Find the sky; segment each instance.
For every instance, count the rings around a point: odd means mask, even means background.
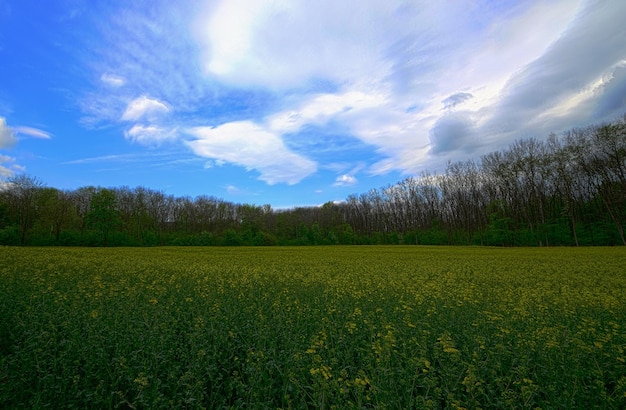
[[[626,112],[626,1],[622,0],[360,0],[197,0],[175,1],[149,0],[0,0],[0,179],[27,173],[54,188],[142,186],[177,196],[209,195],[236,203],[269,204],[276,208],[318,205],[392,184],[425,171],[442,172],[449,161],[480,160],[481,155],[507,147],[517,139],[543,138],[575,128],[620,119]]]

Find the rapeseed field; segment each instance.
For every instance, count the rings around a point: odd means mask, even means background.
[[[234,248],[0,248],[0,408],[210,408],[348,409],[353,408],[424,409],[626,409],[626,248],[536,248],[530,249],[415,247],[388,247]]]

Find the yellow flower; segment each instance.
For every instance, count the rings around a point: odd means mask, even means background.
[[[149,383],[148,379],[143,373],[139,373],[141,374],[136,378],[135,377],[134,382],[138,384],[140,387],[141,388],[146,387]]]

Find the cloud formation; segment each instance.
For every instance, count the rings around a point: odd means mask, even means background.
[[[5,118],[0,117],[0,149],[4,149],[13,147],[17,142],[14,131],[7,126]]]
[[[26,135],[34,138],[43,139],[51,139],[51,134],[45,131],[36,128],[24,126],[17,126],[12,129],[18,134]]]
[[[330,1],[322,1],[323,5],[297,1],[289,3],[238,1],[221,2],[210,11],[200,42],[205,45],[204,61],[207,72],[221,81],[239,87],[264,87],[280,90],[299,89],[320,79],[335,86],[331,92],[305,92],[297,95],[290,107],[265,118],[268,127],[278,135],[296,132],[308,125],[342,124],[351,134],[389,158],[370,165],[370,173],[384,173],[393,169],[413,173],[453,151],[459,155],[476,153],[482,144],[485,150],[493,139],[504,145],[518,136],[504,126],[513,116],[537,106],[536,102],[523,96],[523,90],[514,90],[515,77],[554,52],[558,43],[575,31],[573,25],[584,24],[594,4],[561,0],[549,4],[526,2],[495,9],[479,2],[465,10],[446,2],[416,6],[409,2],[392,3],[364,2],[358,9]],[[555,76],[567,78],[569,67],[563,66],[554,71]],[[612,23],[605,31],[616,40],[615,27]],[[602,24],[595,22],[588,24],[602,31]],[[547,80],[568,87],[567,81]],[[532,85],[541,88],[541,80]]]
[[[130,141],[146,145],[181,139],[195,155],[220,163],[232,163],[258,172],[264,182],[294,184],[337,161],[330,147],[324,156],[305,151],[313,144],[297,146],[297,136],[314,126],[319,142],[334,138],[354,138],[375,153],[367,162],[363,172],[376,176],[393,171],[410,174],[454,160],[475,157],[511,143],[514,139],[543,136],[585,124],[613,119],[626,111],[626,32],[626,1],[574,0],[492,2],[481,0],[460,6],[457,2],[363,1],[358,6],[333,0],[305,1],[222,0],[192,2],[183,7],[160,1],[147,12],[134,5],[117,12],[105,31],[111,43],[102,49],[97,98],[91,95],[85,110],[89,115],[117,123],[129,123],[123,135]],[[332,184],[345,186],[355,182],[353,174],[343,172]]]
[[[626,2],[612,2],[589,1],[578,13],[567,30],[553,42],[543,55],[526,65],[523,70],[511,76],[503,91],[503,95],[494,108],[489,126],[505,131],[513,131],[517,128],[540,119],[551,125],[558,122],[578,124],[582,118],[586,122],[594,113],[596,118],[611,119],[619,115],[624,106],[613,107],[605,102],[614,96],[613,87],[621,88],[620,80],[613,81],[622,61],[626,61],[626,28],[621,17],[626,13]],[[536,128],[542,130],[546,128],[537,122]],[[553,113],[554,118],[546,118],[546,113]]]
[[[13,176],[16,171],[23,171],[24,167],[16,163],[14,158],[6,155],[0,154],[0,190],[2,187],[2,179]],[[17,144],[17,139],[14,130],[7,125],[5,118],[0,117],[0,149],[9,149],[13,147]]]
[[[124,133],[125,137],[130,140],[145,145],[157,145],[165,141],[176,139],[176,130],[169,130],[153,125],[136,124]]]
[[[474,96],[470,93],[464,92],[460,92],[452,95],[448,97],[442,101],[445,109],[450,109],[471,99]]]
[[[385,49],[395,30],[394,26],[385,24],[392,19],[403,20],[402,13],[391,3],[370,1],[360,3],[358,8],[352,4],[327,0],[313,3],[301,0],[286,2],[243,0],[220,1],[205,17],[197,36],[205,48],[203,63],[207,72],[225,82],[238,86],[263,86],[278,89],[304,86],[316,78],[334,82],[350,81],[356,78],[383,75],[387,67],[378,67]]]
[[[0,154],[0,189],[3,187],[2,178],[6,178],[11,177],[14,173],[14,169],[16,165],[15,163],[15,158],[7,156]]]
[[[343,174],[337,178],[333,186],[350,186],[354,185],[358,182],[356,178],[354,176],[347,174]]]
[[[126,80],[123,77],[112,74],[107,73],[103,73],[101,77],[100,76],[101,81],[109,86],[116,88],[121,87],[126,84]]]
[[[128,105],[121,118],[122,120],[129,121],[135,121],[146,118],[153,118],[160,114],[167,113],[169,110],[168,106],[164,103],[158,100],[149,98],[144,95],[131,101]]]
[[[458,150],[462,150],[466,153],[471,153],[476,142],[476,138],[474,126],[468,113],[450,113],[438,119],[431,131],[431,153],[437,155],[448,153]]]
[[[289,150],[278,136],[249,121],[229,123],[215,127],[196,127],[188,129],[187,133],[195,138],[186,142],[196,155],[245,167],[248,170],[257,170],[260,174],[259,179],[271,185],[278,183],[295,184],[316,171],[318,164]]]

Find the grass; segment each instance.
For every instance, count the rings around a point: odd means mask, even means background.
[[[424,408],[617,409],[626,407],[626,248],[542,248],[524,249],[374,246],[364,247],[260,248],[0,248],[0,408]]]

